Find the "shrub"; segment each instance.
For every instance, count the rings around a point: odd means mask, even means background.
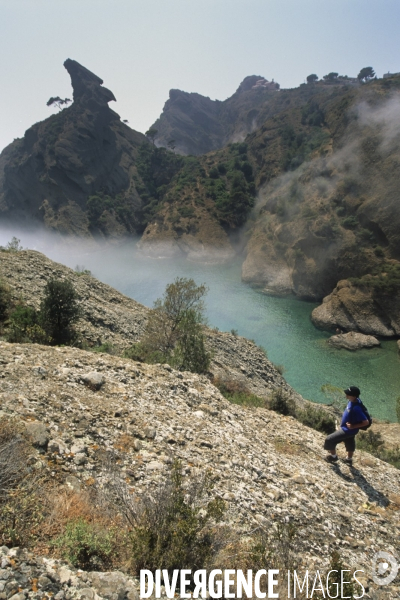
[[[0,322],[3,321],[7,318],[11,305],[11,295],[9,287],[4,283],[0,279]]]
[[[15,252],[23,250],[23,248],[20,244],[20,239],[19,239],[14,236],[11,240],[5,247],[0,247],[1,250],[12,251],[10,252]]]
[[[35,309],[19,303],[10,315],[9,320],[9,329],[7,333],[7,341],[13,343],[18,343],[29,342],[30,340],[28,336],[27,329],[32,329],[33,325],[37,325],[38,317],[37,313]]]
[[[400,447],[392,448],[387,448],[380,432],[374,432],[371,428],[365,432],[361,431],[357,437],[357,447],[372,454],[381,460],[388,463],[397,468],[400,469]]]
[[[80,313],[79,307],[77,302],[78,296],[72,284],[69,280],[62,280],[50,279],[45,287],[44,296],[40,308],[40,324],[50,338],[53,344],[58,344],[69,343],[73,337],[72,324],[78,320]]]
[[[163,298],[156,301],[153,309],[150,314],[141,344],[134,344],[124,355],[131,358],[148,362],[167,362],[179,370],[187,370],[199,373],[207,372],[211,358],[205,347],[203,330],[201,325],[204,320],[204,306],[203,297],[208,289],[203,285],[197,287],[193,279],[178,278],[171,284],[167,285]]]
[[[296,416],[296,408],[294,400],[290,398],[286,392],[281,388],[277,388],[272,394],[270,399],[268,402],[268,408],[283,415],[287,415]]]
[[[334,417],[330,415],[327,411],[321,408],[318,408],[311,405],[307,405],[304,409],[298,411],[296,416],[299,421],[305,425],[322,432],[326,434],[333,433],[336,429],[336,425]]]
[[[382,446],[384,446],[384,441],[380,432],[375,432],[371,429],[359,432],[357,439],[357,447],[373,454],[378,455]]]
[[[399,424],[400,422],[400,396],[399,396],[396,401],[396,410],[397,420]]]
[[[110,564],[113,550],[113,532],[105,530],[99,526],[91,523],[86,522],[83,518],[79,518],[78,520],[68,523],[63,534],[54,541],[54,545],[59,548],[62,556],[71,562],[74,567],[85,569],[94,569],[103,568]]]
[[[246,406],[265,407],[265,400],[250,392],[246,386],[242,382],[235,380],[222,380],[218,378],[214,378],[212,382],[226,399],[235,404]]]
[[[99,353],[106,353],[111,355],[115,355],[117,353],[116,350],[113,345],[109,342],[106,342],[102,344],[101,345],[92,347],[91,351]]]
[[[182,472],[182,466],[179,461],[175,461],[167,475],[162,478],[158,488],[151,494],[142,495],[140,499],[132,496],[127,489],[124,481],[115,476],[115,471],[111,472],[108,486],[106,491],[109,495],[109,501],[118,506],[132,528],[131,541],[132,562],[136,573],[143,569],[166,569],[170,572],[174,569],[188,568],[194,570],[205,567],[218,550],[219,538],[215,524],[221,519],[225,509],[225,504],[221,499],[212,497],[212,482],[209,474],[190,478],[185,481]]]
[[[76,265],[75,270],[76,275],[81,276],[83,275],[92,276],[92,275],[91,271],[85,268],[84,265]]]

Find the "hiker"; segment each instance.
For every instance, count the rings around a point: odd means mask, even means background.
[[[369,420],[363,410],[360,398],[359,400],[360,390],[357,386],[351,386],[344,391],[348,402],[347,406],[342,416],[341,424],[339,429],[328,436],[325,441],[324,448],[330,452],[326,457],[326,461],[330,463],[334,463],[338,461],[338,457],[336,453],[336,445],[341,442],[344,442],[348,457],[342,460],[347,464],[352,466],[352,459],[355,449],[355,437],[361,427],[368,426]]]

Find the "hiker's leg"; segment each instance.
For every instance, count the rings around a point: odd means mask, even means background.
[[[344,442],[348,457],[350,459],[352,458],[355,450],[356,445],[355,440],[355,436],[350,436],[344,440]]]
[[[324,449],[328,451],[332,456],[336,456],[336,445],[344,440],[346,436],[346,435],[341,428],[326,437],[324,445]]]

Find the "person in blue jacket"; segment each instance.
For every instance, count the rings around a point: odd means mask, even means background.
[[[352,466],[352,458],[356,447],[355,438],[360,428],[366,426],[369,422],[367,417],[363,411],[359,397],[360,393],[360,389],[355,386],[351,386],[344,391],[348,402],[347,406],[342,416],[341,424],[338,430],[328,436],[325,441],[324,449],[330,452],[326,457],[326,461],[330,463],[334,463],[338,461],[338,457],[336,453],[336,444],[344,442],[347,453],[347,457],[342,461]]]

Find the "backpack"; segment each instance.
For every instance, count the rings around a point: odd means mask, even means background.
[[[360,430],[364,430],[365,431],[369,429],[371,427],[372,423],[372,418],[367,408],[363,403],[361,399],[359,399],[359,402],[363,412],[368,420],[368,425],[365,426],[360,428]]]

